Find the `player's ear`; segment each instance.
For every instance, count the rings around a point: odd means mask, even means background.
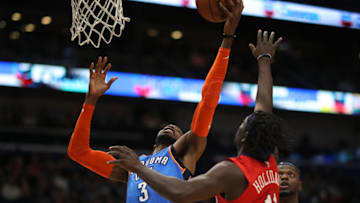
[[[157,146],[155,143],[153,146],[153,149],[154,151]]]
[[[301,192],[302,190],[302,183],[303,182],[299,181],[298,190],[298,192]]]
[[[248,133],[247,130],[240,140],[241,143],[242,141],[242,143],[246,141],[248,136]]]

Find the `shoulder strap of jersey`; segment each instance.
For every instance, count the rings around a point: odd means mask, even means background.
[[[237,157],[232,157],[225,159],[230,161],[237,165],[237,167],[239,167],[243,173],[246,178],[247,179],[248,179],[247,172],[247,170],[245,166],[239,162],[238,158],[240,157],[241,156]]]
[[[190,171],[186,168],[180,160],[176,153],[174,146],[175,145],[171,145],[169,149],[169,153],[171,157],[178,166],[182,172],[184,180],[188,180],[189,178],[193,176]]]

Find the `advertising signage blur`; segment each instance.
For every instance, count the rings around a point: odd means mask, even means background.
[[[119,78],[106,93],[108,95],[162,100],[186,102],[199,102],[201,98],[201,91],[204,81],[199,79],[160,76],[117,72],[109,71],[108,78],[116,76]],[[85,68],[66,68],[62,66],[58,66],[26,63],[4,62],[0,62],[0,86],[16,87],[21,88],[49,88],[67,92],[87,93],[89,78],[89,71]],[[293,88],[287,87],[275,86],[273,89],[273,102],[275,108],[286,110],[307,112],[352,115],[360,115],[360,94],[356,94],[344,92],[336,92],[320,90]],[[244,83],[224,82],[219,103],[225,105],[254,107],[255,103],[257,85],[253,84]]]
[[[354,29],[360,29],[360,13],[353,12],[342,10],[309,5],[304,4],[282,1],[262,0],[243,0],[245,7],[243,14],[250,16],[297,22],[314,24],[330,26],[347,28]],[[132,1],[164,5],[168,6],[185,7],[193,9],[196,9],[196,5],[195,0],[130,0]]]

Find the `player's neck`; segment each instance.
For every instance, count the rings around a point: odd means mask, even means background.
[[[295,195],[288,196],[284,197],[280,197],[280,201],[278,202],[285,203],[296,203],[300,202],[298,200],[298,195],[295,194]]]
[[[164,149],[165,148],[169,147],[164,145],[158,145],[160,146],[156,146],[154,149],[152,154],[154,154]]]
[[[239,156],[243,154],[244,154],[244,147],[242,146],[240,147],[238,147],[237,154]]]

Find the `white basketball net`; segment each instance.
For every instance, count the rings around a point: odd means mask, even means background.
[[[122,0],[71,0],[72,12],[72,25],[70,29],[72,35],[71,40],[73,41],[78,37],[78,43],[80,46],[91,43],[94,47],[99,48],[102,40],[103,41],[108,44],[112,41],[113,36],[120,37],[125,26],[125,22],[129,22],[130,18],[123,16]]]

